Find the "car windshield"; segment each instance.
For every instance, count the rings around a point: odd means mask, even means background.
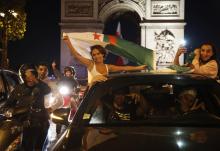
[[[100,124],[120,122],[138,121],[147,122],[170,121],[174,121],[184,117],[185,118],[190,117],[189,119],[197,115],[194,121],[204,120],[204,118],[208,118],[215,116],[219,113],[217,106],[219,99],[210,89],[209,87],[203,87],[195,85],[183,85],[185,86],[171,84],[167,83],[159,83],[157,84],[147,84],[127,85],[123,87],[117,88],[112,87],[108,87],[107,92],[94,100],[94,105],[89,123],[92,124]]]

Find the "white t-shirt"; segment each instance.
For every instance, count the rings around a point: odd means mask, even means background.
[[[96,70],[96,66],[94,62],[93,68],[90,70],[92,71],[88,70],[88,83],[89,85],[94,77],[100,75],[104,75],[100,73]],[[109,72],[107,64],[105,64],[105,65],[107,71],[107,75]]]

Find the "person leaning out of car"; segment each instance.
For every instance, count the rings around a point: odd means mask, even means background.
[[[138,71],[145,70],[147,69],[147,65],[129,66],[121,66],[110,64],[105,64],[105,58],[107,54],[105,48],[100,45],[94,45],[90,47],[91,52],[90,50],[91,59],[89,59],[84,56],[83,56],[76,51],[74,44],[73,46],[70,39],[67,35],[63,37],[63,39],[64,41],[70,49],[71,54],[81,63],[87,67],[88,71],[88,84],[91,84],[92,80],[97,76],[103,75],[101,76],[106,76],[110,73],[113,72],[132,71]]]
[[[194,57],[192,61],[193,62],[187,65],[193,69],[193,73],[205,75],[212,78],[217,79],[218,77],[219,68],[219,64],[217,58],[217,51],[215,47],[212,43],[209,42],[203,43],[200,47],[195,49],[194,52]],[[174,63],[176,65],[180,65],[179,60],[180,55],[187,52],[185,51],[187,51],[185,47],[180,47],[177,52],[175,56]]]

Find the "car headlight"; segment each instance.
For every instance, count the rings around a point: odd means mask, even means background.
[[[70,90],[69,87],[65,86],[60,86],[59,90],[60,94],[65,95],[66,95],[70,94]]]

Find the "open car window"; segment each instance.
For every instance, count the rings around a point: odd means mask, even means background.
[[[0,102],[6,98],[6,91],[4,85],[2,76],[0,74]]]
[[[7,81],[7,85],[10,92],[12,92],[15,86],[20,83],[20,79],[19,79],[18,75],[15,74],[10,72],[5,72],[4,74]]]
[[[110,90],[104,94],[99,98],[96,99],[96,101],[93,112],[91,115],[90,124],[102,124],[120,121],[149,121],[155,119],[178,119],[179,117],[186,116],[192,113],[197,113],[203,112],[209,114],[217,114],[215,106],[212,102],[216,102],[215,101],[220,98],[213,97],[213,94],[209,91],[207,87],[199,87],[195,85],[182,86],[170,84],[153,84],[131,85],[122,87],[114,89],[113,87],[108,89]]]

